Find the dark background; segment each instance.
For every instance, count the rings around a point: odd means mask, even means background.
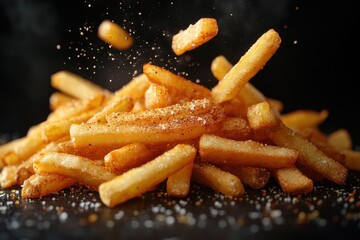
[[[321,127],[326,131],[331,131],[341,127],[348,128],[356,144],[360,143],[358,107],[359,103],[359,88],[357,88],[359,43],[355,35],[359,28],[360,22],[354,1],[302,1],[286,0],[268,1],[262,0],[216,1],[88,1],[0,0],[0,133],[12,133],[24,134],[29,127],[44,120],[49,112],[49,96],[54,90],[50,85],[50,75],[60,70],[69,70],[95,82],[104,87],[115,91],[142,69],[142,64],[149,61],[181,74],[191,80],[200,79],[202,84],[211,87],[216,83],[210,72],[210,63],[218,54],[224,54],[234,65],[261,34],[273,27],[280,34],[282,41],[280,48],[264,68],[250,81],[259,89],[268,96],[284,101],[286,111],[300,109],[329,110],[330,116]],[[176,57],[171,50],[171,36],[196,21],[201,17],[215,17],[219,24],[219,34],[208,43],[180,57]],[[128,29],[135,36],[135,44],[130,50],[120,51],[110,48],[96,37],[97,26],[106,18],[111,19]]]

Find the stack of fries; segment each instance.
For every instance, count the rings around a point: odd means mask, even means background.
[[[57,91],[50,96],[51,113],[45,121],[30,128],[26,136],[9,142],[0,146],[0,182],[2,189],[20,185],[22,198],[38,198],[61,190],[75,184],[81,184],[99,192],[102,202],[110,208],[153,190],[166,180],[167,195],[181,198],[188,196],[192,181],[201,184],[228,197],[242,197],[247,187],[257,189],[265,187],[272,176],[284,192],[290,194],[303,194],[313,191],[313,183],[324,178],[336,184],[345,184],[349,170],[360,171],[360,152],[354,151],[350,134],[344,128],[326,135],[318,127],[328,116],[327,109],[319,112],[305,109],[282,114],[283,105],[281,101],[266,97],[248,81],[264,67],[280,46],[281,38],[274,29],[270,29],[259,38],[234,66],[222,55],[214,59],[209,69],[219,81],[215,87],[209,89],[152,63],[144,64],[142,73],[113,93],[73,73],[60,71],[51,75],[51,84]],[[217,35],[218,29],[216,19],[204,18],[173,36],[172,47],[177,56],[202,45]],[[110,37],[120,31],[123,37],[127,32],[115,23],[106,22],[99,30],[104,42],[127,41],[126,43],[111,43],[121,48],[128,48],[131,36],[120,38]]]

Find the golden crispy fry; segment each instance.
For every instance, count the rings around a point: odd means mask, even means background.
[[[189,194],[190,188],[192,171],[193,167],[193,162],[192,162],[180,170],[170,175],[167,180],[166,185],[166,191],[169,196],[178,197],[183,198],[181,197],[185,197]]]
[[[166,107],[148,110],[133,112],[129,113],[125,112],[117,113],[113,113],[109,114],[106,118],[108,123],[113,126],[117,126],[123,124],[149,125],[150,124],[155,123],[159,124],[169,122],[179,122],[186,118],[191,118],[195,119],[203,117],[209,113],[218,112],[222,111],[222,108],[209,99],[203,99],[199,100],[194,100],[180,104],[175,104]]]
[[[230,71],[233,66],[225,57],[224,55],[219,55],[212,61],[210,69],[214,77],[218,80],[222,80],[225,75]]]
[[[275,53],[279,47],[281,42],[281,39],[277,32],[273,29],[270,29],[259,38],[251,47],[240,59],[238,63],[234,65],[232,69],[226,74],[222,80],[218,82],[216,86],[212,90],[212,97],[219,103],[227,101],[235,98],[243,86],[259,71],[264,67],[267,62]]]
[[[56,92],[52,93],[49,99],[50,109],[53,110],[54,110],[60,106],[66,103],[70,102],[75,99],[74,98],[61,92]]]
[[[16,179],[16,175],[18,167],[18,165],[7,165],[1,170],[0,175],[0,184],[1,188],[8,188],[13,186],[17,184]]]
[[[99,111],[95,109],[94,109],[75,116],[74,117],[66,118],[61,120],[53,121],[49,121],[45,126],[44,124],[42,135],[42,140],[45,142],[49,142],[54,141],[61,138],[69,135],[69,132],[71,125],[76,123],[78,124],[86,122],[88,119],[92,118],[93,115]]]
[[[227,117],[225,121],[221,130],[217,135],[221,137],[236,140],[246,140],[251,139],[252,135],[252,131],[248,123],[245,119],[238,117]]]
[[[180,30],[180,32],[173,36],[172,41],[172,49],[176,55],[180,55],[186,52],[196,48],[210,40],[218,34],[218,29],[217,20],[212,18],[201,18],[194,24],[190,24],[186,30]]]
[[[324,176],[320,174],[312,169],[297,162],[295,165],[295,167],[299,169],[303,174],[309,178],[314,182],[320,181],[324,179]]]
[[[183,100],[199,99],[206,98],[210,98],[211,93],[209,89],[203,86],[186,79],[171,72],[163,68],[148,63],[143,66],[143,71],[147,76],[152,83],[158,84],[163,86],[167,88],[171,96],[176,97],[174,102],[179,101],[179,98]]]
[[[148,144],[173,142],[189,140],[200,137],[203,133],[212,133],[218,131],[222,127],[225,117],[223,110],[221,106],[211,104],[211,108],[206,108],[207,112],[198,111],[202,114],[197,115],[198,112],[192,112],[193,115],[182,117],[175,116],[175,119],[171,115],[166,115],[168,119],[164,118],[161,122],[151,121],[146,121],[147,124],[142,123],[140,120],[125,124],[121,122],[109,125],[101,124],[73,124],[70,129],[70,135],[73,142],[76,146],[104,145],[121,144],[125,145],[136,142]],[[137,116],[136,113],[132,113],[133,115],[129,117],[133,120]],[[160,108],[147,111],[153,112],[159,110],[165,110]],[[121,113],[121,115],[125,115],[128,113]],[[155,118],[152,114],[150,117]],[[169,113],[167,109],[165,113]],[[190,104],[190,106],[196,106]]]
[[[105,106],[104,107],[101,111],[99,111],[95,114],[89,119],[88,118],[87,123],[106,123],[106,116],[111,113],[114,112],[128,112],[132,110],[134,104],[132,98],[128,96],[120,96],[114,95],[110,103]]]
[[[91,97],[85,100],[75,100],[67,103],[61,106],[60,106],[49,114],[47,120],[40,124],[41,125],[37,128],[45,127],[43,125],[47,124],[47,122],[53,121],[57,121],[62,120],[80,115],[80,114],[88,112],[88,111],[97,109],[102,106],[105,103],[106,97],[104,94],[100,94],[93,97]]]
[[[284,107],[284,106],[283,102],[277,99],[267,97],[266,100],[270,105],[276,112],[281,113],[283,111]]]
[[[237,197],[245,195],[245,190],[243,185],[240,179],[236,176],[228,172],[224,171],[217,167],[211,164],[207,163],[198,162],[194,162],[192,176],[191,180],[206,186],[214,190],[219,192],[228,197]]]
[[[251,128],[256,131],[259,132],[266,133],[270,128],[270,130],[279,126],[280,125],[280,121],[279,120],[275,115],[268,102],[264,101],[266,102],[261,102],[248,107],[247,116],[248,121]]]
[[[360,171],[360,152],[348,149],[345,149],[341,151],[345,156],[345,161],[344,165],[350,170],[356,171]]]
[[[294,195],[297,194],[301,194],[311,192],[313,189],[313,181],[307,177],[303,174],[294,166],[291,167],[278,169],[272,169],[271,171],[272,175],[276,180],[277,181],[284,192],[290,194]]]
[[[328,157],[313,144],[289,128],[282,124],[281,126],[274,131],[270,133],[269,137],[273,142],[279,146],[295,149],[299,151],[299,157],[297,161],[301,164],[310,168],[319,173],[329,180],[334,182],[338,184],[344,184],[347,176],[348,170],[344,166],[333,159]]]
[[[105,42],[109,44],[113,47],[119,50],[125,50],[129,48],[133,45],[134,40],[132,36],[122,27],[118,24],[107,19],[102,21],[98,28],[98,37]]]
[[[28,135],[15,146],[12,151],[7,154],[3,157],[3,161],[8,165],[16,165],[21,164],[21,163],[46,146],[46,142],[42,141],[40,132],[36,131],[35,131],[31,133],[33,134]]]
[[[105,155],[111,151],[120,147],[122,145],[116,145],[96,146],[86,146],[80,147],[76,146],[69,140],[58,144],[58,152],[76,155],[87,158],[92,160],[96,160],[103,159]]]
[[[5,156],[12,153],[14,149],[18,145],[22,145],[22,142],[27,141],[25,137],[27,136],[12,140],[0,146],[0,161],[5,165],[9,164],[5,162],[4,159]],[[1,166],[0,169],[1,171]]]
[[[133,100],[135,102],[139,100],[143,99],[145,92],[149,86],[150,84],[148,77],[143,73],[135,77],[125,85],[114,93],[114,97],[119,96],[130,96]]]
[[[239,177],[242,183],[249,186],[254,189],[259,189],[264,187],[268,182],[270,178],[270,171],[264,168],[252,167],[245,167],[238,165],[233,165],[221,164],[223,165],[218,165],[218,167]]]
[[[110,152],[104,157],[105,167],[114,173],[118,175],[127,171],[131,169],[139,166],[151,160],[160,154],[164,149],[154,146],[149,146],[144,144],[138,143],[132,143]]]
[[[52,173],[36,173],[24,181],[23,186],[21,190],[21,194],[22,198],[38,198],[54,193],[56,193],[64,189],[69,187],[77,182],[77,180],[66,176]]]
[[[285,125],[293,130],[298,131],[305,128],[313,128],[318,126],[326,120],[329,114],[328,110],[323,110],[319,112],[311,110],[307,110],[304,109],[300,110],[295,110],[295,111],[284,114],[283,113],[280,117],[282,121]]]
[[[353,147],[352,139],[348,130],[344,129],[345,128],[341,128],[329,134],[327,138],[329,144],[339,149],[344,149],[351,150]]]
[[[104,167],[102,166],[89,159],[74,155],[62,153],[52,152],[48,152],[37,157],[39,158],[34,159],[33,166],[35,173],[53,173],[67,176],[75,179],[89,187],[97,190],[99,185],[104,182],[109,180],[115,177],[116,175],[112,173]]]
[[[266,145],[251,140],[243,141],[237,141],[220,137],[213,135],[205,134],[201,136],[199,144],[199,151],[202,162],[204,161],[216,164],[221,164],[238,165],[252,167],[277,168],[289,167],[294,164],[298,156],[298,151],[288,148]]]
[[[51,86],[59,90],[64,93],[69,95],[75,98],[84,100],[98,95],[105,94],[107,91],[98,85],[74,73],[67,71],[62,70],[55,73],[51,75]]]
[[[342,164],[346,163],[345,162],[345,155],[340,151],[342,150],[338,149],[330,144],[327,140],[325,137],[325,139],[321,138],[316,134],[311,134],[306,136],[306,135],[309,131],[299,131],[300,134],[313,144],[326,155],[331,158]]]
[[[196,153],[196,149],[190,145],[180,144],[172,149],[164,153],[153,160],[143,165],[128,171],[125,173],[115,178],[100,185],[99,190],[100,197],[102,201],[106,206],[113,207],[132,198],[139,196],[163,181],[169,176],[194,161]]]
[[[166,87],[157,84],[151,83],[148,89],[146,90],[144,98],[144,102],[146,109],[152,109],[161,107],[165,107],[171,105],[171,98],[169,93]]]

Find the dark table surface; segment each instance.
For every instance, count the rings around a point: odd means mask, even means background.
[[[150,192],[139,198],[133,199],[114,208],[109,208],[102,204],[97,192],[92,191],[80,186],[74,186],[59,193],[34,200],[21,199],[19,188],[0,190],[0,239],[175,239],[322,239],[343,239],[357,236],[360,231],[360,174],[351,172],[345,186],[337,186],[327,182],[317,182],[313,192],[306,195],[299,195],[293,196],[283,193],[276,183],[271,181],[264,189],[258,190],[248,189],[244,197],[237,199],[228,199],[217,193],[205,187],[196,184],[192,185],[189,197],[182,199],[177,199],[166,196],[163,184],[156,192]]]
[[[75,1],[5,0],[0,2],[0,74],[1,78],[0,105],[0,133],[15,136],[22,136],[29,127],[43,121],[49,113],[48,98],[54,90],[49,85],[50,74],[60,70],[69,70],[113,91],[122,86],[136,71],[140,72],[143,63],[150,61],[177,71],[192,80],[201,79],[201,83],[211,87],[216,82],[209,70],[211,59],[222,53],[235,64],[241,56],[261,34],[270,28],[275,28],[283,39],[280,48],[264,69],[250,81],[268,96],[285,102],[285,111],[305,108],[317,110],[328,109],[330,115],[321,127],[327,132],[343,127],[349,130],[357,147],[360,142],[360,118],[356,113],[359,103],[359,90],[355,85],[358,68],[359,43],[355,35],[360,23],[358,11],[353,0],[344,2],[283,0],[269,1],[255,0],[227,1],[223,0],[207,1],[194,0],[188,1],[114,1],[96,0]],[[331,239],[349,238],[360,232],[360,218],[359,173],[351,172],[344,187],[327,182],[316,182],[314,191],[306,195],[292,196],[283,193],[272,179],[264,189],[258,190],[247,189],[245,197],[238,199],[226,199],[211,190],[194,184],[188,198],[176,199],[166,196],[163,186],[156,192],[151,192],[111,209],[102,204],[97,193],[84,188],[73,188],[36,200],[21,200],[19,187],[4,190],[0,189],[0,239],[174,239],[287,239]],[[170,48],[171,35],[204,16],[217,18],[219,22],[219,35],[204,46],[189,53],[186,59],[175,57]],[[96,37],[96,27],[104,18],[109,18],[132,30],[136,39],[134,48],[126,52],[120,52],[110,48]]]

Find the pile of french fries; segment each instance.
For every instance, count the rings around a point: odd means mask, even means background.
[[[145,64],[141,73],[115,92],[111,92],[76,74],[66,71],[55,72],[51,77],[51,84],[56,90],[50,97],[51,112],[45,121],[30,128],[26,136],[9,142],[0,146],[1,188],[9,188],[16,185],[20,185],[22,198],[37,198],[57,192],[76,184],[84,185],[98,192],[103,203],[110,208],[153,190],[166,181],[166,191],[169,196],[182,198],[188,196],[193,182],[206,186],[228,197],[242,197],[247,188],[260,189],[266,186],[270,178],[274,178],[284,192],[290,194],[303,194],[313,191],[314,182],[324,179],[340,185],[345,184],[348,171],[360,171],[360,152],[354,150],[352,140],[348,131],[342,128],[327,134],[321,131],[319,126],[330,115],[326,109],[320,112],[304,109],[282,114],[283,105],[281,101],[267,97],[248,81],[265,66],[280,46],[281,38],[274,29],[270,29],[258,39],[234,66],[222,55],[215,58],[209,68],[218,83],[210,89],[151,63]],[[217,20],[210,18],[204,18],[173,36],[172,47],[177,56],[209,42],[218,32]],[[108,21],[99,28],[103,40],[108,43],[115,41],[126,41],[126,43],[112,43],[120,49],[128,48],[134,42],[119,25]],[[118,30],[123,37],[116,37]]]

